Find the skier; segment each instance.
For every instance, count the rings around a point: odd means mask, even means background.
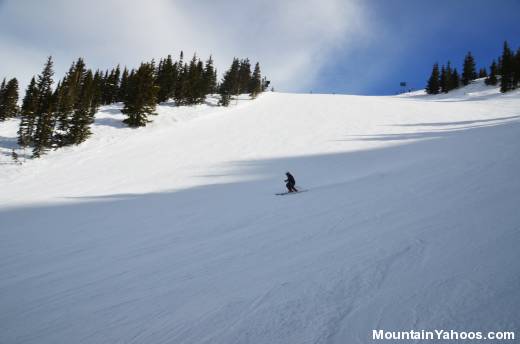
[[[294,192],[298,192],[298,191],[295,187],[296,182],[295,181],[294,177],[288,172],[286,172],[287,179],[285,180],[287,189],[289,193]]]

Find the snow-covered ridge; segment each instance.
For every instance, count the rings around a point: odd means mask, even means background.
[[[416,98],[429,99],[435,101],[446,101],[453,100],[457,101],[466,100],[482,100],[491,99],[499,96],[503,99],[505,98],[518,96],[518,91],[504,94],[501,93],[499,87],[495,86],[489,86],[485,84],[485,78],[481,78],[471,82],[470,84],[451,91],[447,93],[442,93],[435,95],[428,95],[424,89],[405,93],[398,95],[398,97],[411,98]]]
[[[229,108],[216,107],[213,101],[194,107],[158,106],[153,122],[143,129],[124,128],[118,105],[103,107],[96,116],[92,137],[80,146],[64,148],[19,166],[11,163],[8,155],[16,140],[16,119],[0,125],[0,343],[370,343],[373,329],[397,330],[446,329],[474,331],[520,330],[518,311],[520,304],[520,214],[517,209],[520,202],[520,93],[515,91],[504,95],[480,81],[442,96],[413,95],[384,97],[266,93],[254,101],[243,98]],[[310,191],[289,197],[274,196],[284,189],[283,180],[286,170],[295,174],[298,185]]]

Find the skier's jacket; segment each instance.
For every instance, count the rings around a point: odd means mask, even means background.
[[[289,173],[286,173],[287,179],[284,181],[286,182],[290,185],[295,185],[295,180],[293,176]]]

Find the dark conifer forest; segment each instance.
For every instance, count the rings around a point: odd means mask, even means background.
[[[18,144],[24,149],[31,149],[33,157],[38,158],[49,150],[82,143],[91,135],[90,127],[100,106],[116,103],[123,103],[121,112],[127,116],[123,122],[130,127],[141,127],[150,122],[157,104],[173,100],[176,106],[189,106],[203,103],[208,95],[218,95],[220,106],[228,106],[232,98],[241,94],[248,94],[254,99],[269,86],[270,82],[262,76],[259,63],[255,64],[253,70],[249,59],[234,58],[228,70],[223,73],[223,78],[219,83],[212,55],[204,61],[195,54],[187,61],[182,51],[177,61],[170,55],[157,61],[143,62],[138,68],[130,69],[118,65],[107,71],[87,69],[84,59],[80,58],[73,62],[65,76],[56,82],[52,57],[48,58],[40,74],[32,78],[26,90],[19,108],[18,103],[19,92],[17,79],[3,80],[0,86],[0,122],[9,118],[19,117]]]
[[[508,43],[504,42],[501,56],[491,62],[489,66],[489,70],[485,67],[479,68],[477,73],[476,62],[470,51],[464,57],[461,76],[459,75],[456,68],[452,68],[450,61],[440,67],[438,63],[434,64],[426,86],[426,92],[429,94],[447,93],[452,90],[469,84],[474,80],[478,78],[485,78],[486,85],[500,85],[500,91],[503,93],[516,89],[520,87],[520,46],[515,52],[510,48]]]

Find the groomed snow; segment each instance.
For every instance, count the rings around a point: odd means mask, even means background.
[[[120,105],[103,107],[97,115],[92,137],[82,145],[53,151],[42,158],[17,166],[10,161],[10,150],[16,146],[17,119],[0,123],[0,343],[371,343],[372,329],[407,330],[515,331],[520,337],[520,177],[520,92],[502,94],[480,81],[448,95],[426,96],[419,92],[395,97],[376,97],[267,93],[253,101],[243,97],[228,108],[215,107],[215,98],[200,106],[176,108],[171,104],[163,104],[146,128],[130,129],[121,124]],[[284,172],[292,171],[299,185],[310,192],[283,197],[273,195],[284,190]]]

